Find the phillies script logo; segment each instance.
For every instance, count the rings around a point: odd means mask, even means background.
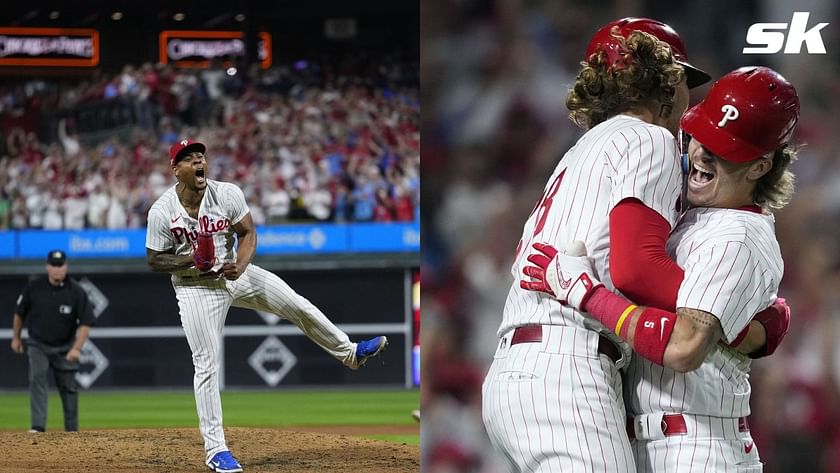
[[[221,231],[226,229],[230,227],[230,221],[226,218],[213,222],[207,215],[200,217],[199,222],[202,231],[209,233],[213,233]]]
[[[179,244],[183,243],[185,241],[193,245],[197,241],[198,235],[198,231],[189,231],[183,227],[176,227],[170,229],[173,236]]]
[[[213,221],[207,216],[202,216],[199,220],[199,225],[202,232],[211,233],[219,232],[230,228],[230,221],[226,218],[219,220]],[[183,227],[175,227],[170,229],[173,236],[179,244],[186,242],[192,244],[193,244],[197,241],[199,232],[195,230],[189,231]]]

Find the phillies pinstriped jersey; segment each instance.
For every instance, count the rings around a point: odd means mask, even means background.
[[[200,232],[208,232],[213,235],[216,253],[217,263],[212,270],[218,270],[224,262],[231,262],[235,260],[233,226],[250,212],[242,191],[234,184],[208,179],[205,193],[201,201],[197,219],[191,218],[181,204],[176,191],[176,186],[169,188],[152,206],[148,215],[146,247],[161,252],[172,250],[178,255],[190,255]],[[200,274],[197,269],[191,268],[172,273],[176,276],[190,276]]]
[[[694,208],[686,213],[669,239],[668,252],[685,271],[685,277],[680,287],[676,307],[703,310],[719,318],[725,340],[732,341],[757,313],[770,305],[775,299],[783,272],[783,262],[775,234],[773,216],[746,210],[707,208]],[[693,372],[681,373],[652,363],[640,357],[634,357],[627,372],[626,385],[628,407],[632,414],[663,412],[687,413],[723,417],[743,417],[749,415],[750,386],[748,380],[751,359],[728,347],[717,343],[701,366]]]
[[[676,205],[682,182],[675,138],[667,130],[632,117],[619,115],[596,126],[584,134],[557,165],[535,209],[527,220],[512,269],[514,282],[505,305],[503,319],[499,332],[500,342],[482,388],[482,417],[492,444],[506,459],[511,471],[576,471],[636,473],[632,451],[626,432],[626,414],[622,394],[622,380],[616,362],[607,356],[600,356],[597,349],[603,333],[623,349],[625,361],[629,358],[629,346],[603,327],[600,322],[560,303],[546,294],[520,289],[518,280],[534,242],[545,242],[562,249],[575,239],[584,241],[593,260],[596,276],[608,287],[614,290],[609,273],[609,213],[618,203],[627,198],[635,198],[663,216],[673,228],[677,218]],[[516,326],[542,324],[540,343],[515,343],[510,331]]]
[[[224,433],[219,374],[223,326],[231,306],[272,313],[294,324],[310,339],[332,356],[349,367],[357,368],[356,345],[317,308],[309,300],[298,294],[278,276],[254,264],[248,264],[239,277],[233,280],[211,275],[203,275],[194,268],[173,272],[172,279],[182,324],[192,355],[194,367],[194,389],[200,430],[204,440],[206,462],[210,462],[217,453],[228,450]],[[157,200],[149,211],[146,247],[154,251],[165,252],[172,250],[179,255],[189,255],[200,231],[213,234],[217,261],[212,271],[218,271],[223,263],[235,261],[234,241],[236,237],[231,228],[249,215],[249,209],[240,187],[233,184],[208,179],[196,219],[191,218],[181,204],[174,185]]]
[[[609,271],[609,213],[621,200],[634,197],[661,215],[673,228],[678,218],[677,203],[682,181],[676,141],[667,129],[624,115],[618,115],[590,129],[565,155],[554,170],[541,199],[526,222],[512,270],[514,281],[505,304],[503,320],[499,330],[500,336],[515,327],[529,324],[562,325],[593,329],[604,333],[629,353],[628,345],[602,326],[600,322],[558,302],[547,294],[521,289],[518,282],[523,267],[530,264],[527,259],[533,242],[546,242],[561,250],[574,240],[584,240],[593,264],[596,277],[610,289],[615,290]]]

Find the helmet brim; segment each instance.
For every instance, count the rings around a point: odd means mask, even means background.
[[[711,76],[704,71],[686,62],[677,60],[676,62],[682,65],[686,73],[686,79],[688,88],[691,89],[702,85],[711,81]]]

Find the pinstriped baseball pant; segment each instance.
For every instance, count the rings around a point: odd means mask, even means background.
[[[234,306],[270,312],[294,324],[303,331],[306,336],[335,358],[347,365],[355,362],[355,344],[309,301],[295,292],[277,275],[252,264],[248,266],[239,279],[230,282],[224,279],[180,280],[174,284],[182,323],[191,352],[194,366],[194,388],[200,429],[204,440],[207,460],[217,453],[227,449],[223,428],[223,420],[218,375],[222,331],[230,306]]]
[[[689,473],[762,473],[763,467],[759,455],[749,431],[739,431],[738,419],[696,415],[682,415],[686,421],[687,433],[653,440],[632,440],[631,445],[637,460],[638,473],[668,473],[672,472]]]
[[[626,421],[619,370],[607,356],[597,353],[598,334],[589,330],[552,326],[550,331],[544,331],[543,341],[510,346],[510,333],[503,336],[483,385],[482,415],[492,445],[507,459],[510,472],[553,473],[635,473],[636,469],[626,430]]]

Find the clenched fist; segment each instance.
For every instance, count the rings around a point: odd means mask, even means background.
[[[235,280],[239,278],[242,274],[247,266],[240,267],[237,263],[225,263],[219,271],[222,276],[229,280]]]

